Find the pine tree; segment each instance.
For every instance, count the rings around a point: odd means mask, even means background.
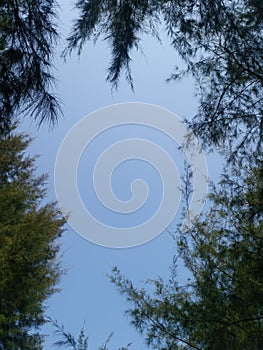
[[[197,220],[194,225],[187,230],[182,230],[177,237],[177,250],[172,268],[170,281],[165,282],[161,279],[147,282],[153,286],[153,292],[149,292],[149,288],[137,289],[131,281],[123,276],[117,268],[110,278],[131,305],[128,313],[132,323],[138,331],[144,335],[147,343],[155,348],[165,350],[174,349],[221,350],[262,350],[263,338],[263,186],[263,169],[262,165],[249,171],[245,179],[241,183],[240,171],[224,177],[219,188],[211,196],[211,210],[202,218]],[[177,277],[176,260],[180,256],[189,272],[190,280],[184,285],[180,284]]]
[[[54,52],[54,46],[58,37],[56,26],[56,20],[58,9],[54,0],[1,0],[0,7],[0,131],[5,131],[9,129],[14,122],[16,122],[19,115],[26,112],[34,117],[39,125],[44,122],[55,123],[60,112],[60,108],[58,100],[55,94],[50,89],[54,84],[54,79],[52,75],[52,60]]]
[[[0,138],[0,250],[0,348],[4,350],[18,350],[41,349],[42,338],[37,330],[44,322],[45,300],[56,291],[55,286],[62,272],[57,257],[59,250],[58,239],[61,235],[64,219],[54,203],[41,204],[45,197],[46,192],[45,187],[46,176],[35,176],[34,158],[26,156],[26,150],[31,141],[27,135],[16,134],[14,130],[9,134]]]

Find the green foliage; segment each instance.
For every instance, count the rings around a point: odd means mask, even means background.
[[[132,306],[128,313],[135,328],[140,332],[145,335],[147,343],[157,349],[163,349],[241,350],[261,350],[263,341],[263,190],[263,164],[251,170],[246,169],[247,173],[245,180],[241,181],[239,172],[224,176],[218,191],[215,190],[211,196],[212,204],[210,211],[201,219],[197,220],[191,228],[182,230],[177,239],[178,252],[191,276],[186,285],[178,284],[176,273],[176,258],[172,267],[171,279],[166,284],[161,279],[149,282],[155,290],[151,293],[145,289],[138,289],[116,269],[111,277],[112,281]]]
[[[57,239],[61,236],[64,220],[53,202],[40,206],[45,197],[45,176],[36,177],[34,173],[34,158],[26,157],[25,152],[31,140],[26,135],[16,134],[14,131],[7,136],[0,137],[0,235],[1,239],[0,250],[0,348],[4,350],[18,350],[41,349],[42,337],[34,330],[44,323],[44,302],[56,290],[55,285],[58,281],[61,271],[57,257],[59,249]]]
[[[60,348],[61,347],[69,347],[73,350],[88,350],[88,338],[85,334],[84,327],[80,330],[79,335],[76,339],[70,332],[65,331],[65,330],[64,326],[59,324],[58,322],[51,319],[49,321],[52,323],[55,328],[55,332],[58,337],[60,337],[60,340],[56,341],[54,345],[55,345]],[[111,333],[102,346],[100,346],[98,350],[109,350],[108,345],[113,335],[113,333]],[[119,350],[128,350],[131,344],[129,344],[125,347],[119,348]]]
[[[130,67],[132,49],[139,49],[140,40],[143,34],[150,35],[159,38],[159,33],[165,29],[172,45],[179,54],[185,63],[185,70],[177,68],[169,80],[177,80],[190,73],[195,78],[200,99],[199,110],[192,124],[193,129],[202,139],[205,145],[214,144],[227,147],[227,152],[231,152],[232,157],[250,155],[252,151],[259,155],[262,151],[263,123],[262,115],[263,111],[262,89],[263,79],[263,13],[262,0],[236,0],[232,1],[222,0],[211,1],[203,0],[198,1],[188,0],[157,0],[153,1],[143,0],[79,0],[76,4],[80,14],[78,19],[74,23],[72,32],[68,39],[68,47],[66,53],[76,49],[80,53],[86,40],[96,40],[100,37],[108,42],[112,52],[112,59],[107,78],[116,88],[122,71],[126,71],[126,77],[133,88],[133,83]]]
[[[52,65],[53,47],[57,38],[57,33],[55,24],[55,20],[57,13],[56,2],[53,0],[2,0],[0,4],[0,130],[7,130],[20,112],[25,112],[29,113],[36,118],[39,125],[46,121],[54,123],[58,116],[60,109],[56,96],[48,91],[54,82],[51,72]]]
[[[81,329],[78,337],[76,341],[75,337],[69,332],[65,331],[65,329],[63,325],[58,325],[60,324],[56,321],[51,320],[53,319],[49,319],[49,320],[53,325],[55,327],[55,331],[56,335],[60,337],[60,340],[56,341],[54,345],[55,345],[60,348],[61,347],[69,347],[73,349],[74,350],[87,350],[88,348],[88,337],[84,335],[86,334],[84,332],[84,328]]]
[[[79,0],[75,3],[80,12],[79,18],[75,20],[73,30],[68,39],[68,47],[64,54],[70,53],[77,48],[79,55],[84,45],[87,40],[93,40],[95,43],[102,34],[105,40],[109,41],[112,52],[112,60],[109,69],[107,79],[116,87],[117,87],[120,76],[122,70],[125,69],[127,79],[133,88],[133,82],[130,67],[131,58],[130,54],[133,48],[138,49],[141,35],[145,33],[158,36],[155,20],[158,22],[158,18],[155,14],[158,7],[159,9],[158,1],[151,2],[143,0],[110,1],[106,0],[91,0],[87,1]]]

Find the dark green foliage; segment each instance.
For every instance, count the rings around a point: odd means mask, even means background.
[[[74,22],[73,30],[68,39],[68,52],[76,48],[80,53],[85,42],[92,39],[96,41],[100,36],[109,42],[112,53],[112,58],[107,79],[116,87],[122,70],[126,70],[126,76],[133,87],[133,83],[130,70],[131,54],[132,50],[139,48],[140,39],[143,34],[149,34],[159,38],[158,33],[165,30],[173,46],[185,62],[186,70],[178,69],[172,74],[170,79],[178,80],[185,74],[192,74],[196,80],[200,102],[199,110],[192,124],[193,129],[203,140],[204,144],[213,144],[227,146],[227,150],[233,156],[251,154],[252,150],[258,154],[262,151],[263,123],[262,115],[263,109],[262,93],[263,75],[263,9],[261,1],[236,0],[232,1],[222,0],[209,1],[205,0],[196,1],[190,0],[158,0],[154,1],[142,0],[135,1],[127,0],[79,0],[76,5],[80,13],[79,19]]]
[[[246,179],[241,184],[240,173],[233,173],[231,177],[227,176],[222,179],[220,190],[211,195],[212,207],[203,219],[199,219],[190,229],[182,231],[178,238],[178,253],[190,273],[191,277],[186,285],[179,285],[176,273],[176,258],[173,266],[170,281],[165,284],[161,279],[149,282],[154,288],[153,294],[145,289],[139,290],[116,269],[111,279],[120,291],[125,296],[132,306],[128,313],[135,328],[145,335],[148,344],[157,349],[241,350],[262,350],[263,338],[263,196],[263,168],[262,163],[260,167],[247,171]]]
[[[78,337],[76,341],[75,337],[69,332],[65,331],[65,329],[63,325],[59,325],[59,323],[50,319],[49,321],[52,323],[55,328],[55,331],[56,335],[61,339],[57,341],[53,344],[60,348],[61,347],[65,347],[63,348],[69,347],[73,349],[74,350],[87,350],[88,348],[88,337],[84,335],[86,334],[84,332],[84,328],[81,329]]]
[[[44,302],[56,290],[55,285],[58,281],[61,271],[57,258],[59,248],[57,240],[61,235],[64,220],[53,202],[40,206],[45,197],[45,191],[44,187],[46,176],[36,177],[34,173],[34,159],[26,156],[25,151],[31,140],[26,136],[13,133],[0,138],[0,262],[0,349],[7,350],[18,350],[41,349],[42,337],[35,330],[44,323]]]
[[[70,332],[65,331],[65,329],[63,325],[59,325],[59,323],[50,319],[50,321],[56,329],[55,334],[61,339],[57,341],[56,340],[55,344],[58,348],[63,347],[68,347],[72,349],[73,350],[88,350],[88,338],[85,334],[84,328],[80,329],[79,335],[76,339]],[[111,339],[113,335],[113,333],[111,333],[102,346],[100,346],[98,350],[109,350],[108,346]],[[117,350],[128,350],[131,344],[129,344],[125,347],[120,348]]]
[[[76,6],[80,11],[80,16],[78,20],[75,20],[74,27],[71,35],[68,39],[68,48],[65,52],[65,55],[72,52],[73,49],[78,48],[79,55],[86,40],[93,40],[96,42],[100,35],[104,35],[104,39],[110,42],[110,46],[112,50],[112,59],[107,78],[115,87],[117,87],[121,71],[125,69],[127,78],[133,88],[130,66],[131,58],[130,53],[133,48],[138,48],[141,34],[146,33],[157,34],[154,16],[154,10],[149,5],[148,1],[131,1],[133,0],[121,1],[93,0],[87,1],[81,0],[76,2]],[[147,24],[144,23],[147,19]]]
[[[52,124],[57,120],[60,109],[57,99],[54,94],[49,92],[54,82],[51,72],[52,65],[53,47],[57,38],[57,33],[55,23],[57,12],[55,0],[2,0],[0,4],[0,130],[4,131],[8,130],[19,113],[26,112],[31,114],[37,121],[39,125],[46,121]]]

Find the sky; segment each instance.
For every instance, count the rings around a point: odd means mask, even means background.
[[[193,81],[189,77],[177,84],[165,82],[180,61],[164,36],[162,45],[149,38],[143,38],[142,43],[144,54],[134,51],[133,58],[132,71],[135,83],[135,93],[131,91],[126,81],[122,78],[118,91],[112,92],[109,84],[105,82],[106,71],[110,61],[110,54],[108,46],[105,42],[99,42],[95,47],[90,42],[86,45],[80,58],[74,54],[65,62],[58,56],[66,44],[61,40],[55,64],[55,75],[57,79],[57,92],[61,99],[64,115],[59,121],[57,126],[51,130],[46,126],[37,129],[34,123],[25,119],[19,128],[35,138],[29,150],[31,155],[38,154],[37,165],[39,173],[49,173],[47,201],[56,199],[54,180],[55,163],[59,148],[65,136],[80,119],[101,108],[119,103],[140,102],[156,105],[169,110],[181,118],[189,118],[196,113],[197,105]],[[115,265],[138,286],[143,286],[143,281],[160,276],[169,279],[169,267],[176,252],[171,233],[175,232],[180,217],[178,213],[169,226],[157,237],[151,241],[136,247],[120,249],[104,247],[90,242],[79,235],[68,224],[61,240],[61,263],[66,272],[63,276],[59,285],[61,291],[53,295],[46,303],[47,309],[46,314],[64,325],[65,329],[77,335],[83,324],[89,339],[89,349],[96,349],[106,340],[109,334],[113,332],[110,348],[117,349],[132,341],[132,349],[146,349],[143,338],[133,329],[124,313],[128,306],[125,300],[110,282],[107,276]],[[133,160],[125,162],[117,168],[112,179],[112,186],[116,196],[124,200],[130,199],[130,183],[133,178],[143,178],[149,185],[149,196],[142,215],[137,217],[126,215],[113,215],[100,206],[92,189],[92,169],[99,155],[110,145],[128,136],[148,139],[164,148],[178,165],[180,176],[183,175],[183,163],[186,159],[177,149],[177,145],[163,135],[146,127],[136,126],[116,128],[102,134],[85,149],[79,162],[78,177],[79,191],[85,204],[94,215],[107,224],[118,226],[138,224],[143,217],[151,216],[156,209],[156,203],[161,197],[162,186],[160,177],[154,169],[141,160]],[[66,1],[61,4],[60,16],[61,20],[60,27],[62,34],[69,33],[72,18],[74,14],[72,1]],[[51,345],[57,340],[53,334],[54,328],[47,324],[42,331],[47,335],[44,349],[57,349]],[[215,179],[218,173],[217,161],[211,155],[207,156],[209,179]],[[184,268],[180,265],[178,279],[183,283],[188,276]]]

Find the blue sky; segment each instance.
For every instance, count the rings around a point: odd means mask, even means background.
[[[82,238],[68,226],[61,241],[62,265],[67,271],[60,283],[61,292],[54,295],[47,302],[47,315],[57,320],[75,335],[85,323],[85,328],[90,340],[90,349],[96,349],[105,341],[110,332],[114,333],[110,346],[111,350],[133,342],[132,349],[140,350],[145,348],[143,340],[129,324],[129,320],[124,314],[127,304],[110,283],[107,277],[113,267],[118,266],[123,273],[138,285],[148,278],[158,277],[169,278],[169,267],[175,253],[174,244],[169,232],[174,232],[179,219],[178,215],[168,228],[154,240],[138,247],[123,249],[112,249],[96,245]],[[138,52],[134,52],[132,70],[135,82],[135,94],[131,91],[126,81],[122,79],[118,91],[112,94],[110,85],[105,82],[106,70],[110,60],[110,53],[106,43],[98,43],[95,47],[90,43],[86,45],[80,58],[73,54],[66,63],[57,56],[56,63],[57,91],[63,102],[64,117],[60,119],[58,125],[52,131],[45,126],[37,130],[34,124],[27,120],[22,123],[21,128],[34,136],[34,141],[30,148],[30,154],[40,154],[37,164],[39,173],[49,173],[48,200],[55,200],[55,194],[53,173],[57,152],[64,137],[77,121],[92,112],[105,106],[122,102],[144,102],[157,105],[168,109],[182,118],[196,114],[197,102],[194,96],[194,88],[192,80],[188,78],[178,84],[167,84],[165,80],[179,61],[174,51],[169,45],[164,35],[164,42],[162,46],[155,41],[148,39],[142,41],[145,56]],[[151,202],[147,210],[152,211],[160,195],[160,185],[158,176],[143,164],[137,162],[126,165],[116,173],[113,183],[117,196],[127,196],[127,176],[135,176],[137,172],[150,183]],[[85,189],[91,177],[90,171],[85,172],[87,162],[95,159],[102,146],[116,137],[125,137],[125,131],[116,129],[114,135],[103,135],[105,141],[98,141],[85,151],[80,163],[79,184],[85,203],[96,213],[106,220],[106,216],[96,208],[95,198],[85,197]],[[148,130],[135,130],[131,131],[146,137],[153,138],[171,152],[174,159],[178,161],[181,171],[183,159],[179,153],[173,152],[173,145],[162,136],[153,134]],[[73,2],[64,2],[61,6],[61,31],[66,33],[70,30]],[[52,336],[53,328],[48,325],[42,330],[48,335],[44,350],[56,348],[51,345],[56,339]],[[210,179],[216,178],[217,168],[209,166],[213,163],[211,155],[208,159]],[[183,282],[187,276],[184,269],[179,266],[179,278]],[[63,49],[65,43],[61,42],[58,52]],[[116,218],[116,225],[120,219]]]

